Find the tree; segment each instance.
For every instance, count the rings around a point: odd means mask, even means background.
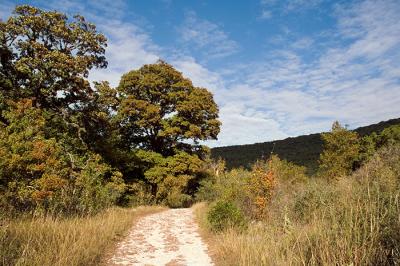
[[[360,147],[360,143],[358,135],[356,132],[350,131],[345,128],[341,126],[339,122],[335,121],[332,126],[331,132],[327,133],[322,133],[322,137],[324,144],[324,149],[320,157],[320,172],[328,178],[333,178],[350,174],[357,159],[358,159]]]
[[[136,168],[128,165],[129,163],[123,156],[119,156],[121,168],[126,178],[132,180],[132,176],[143,180],[150,185],[153,198],[158,202],[162,202],[174,207],[188,204],[196,189],[200,180],[203,161],[209,150],[198,142],[209,139],[216,139],[219,132],[218,109],[211,93],[204,88],[195,87],[190,80],[185,78],[170,65],[161,60],[154,64],[146,65],[137,70],[131,71],[122,76],[120,83],[117,89],[118,95],[113,94],[104,83],[101,87],[102,98],[111,103],[117,114],[112,119],[112,123],[118,131],[119,144],[115,145],[125,150],[124,154],[130,156],[135,162]],[[117,97],[119,104],[113,105]]]
[[[94,67],[105,68],[107,64],[104,54],[106,45],[106,38],[97,32],[94,24],[89,23],[81,16],[74,16],[74,20],[70,21],[66,15],[55,11],[44,11],[28,5],[22,5],[15,8],[14,14],[5,22],[0,22],[0,102],[7,99],[16,100],[23,98],[31,98],[34,106],[49,109],[63,110],[72,107],[76,109],[90,99],[93,92],[87,79],[89,70]]]
[[[156,152],[166,156],[174,155],[177,150],[184,150],[188,152],[201,154],[204,150],[198,144],[200,140],[216,139],[219,132],[220,123],[218,119],[218,108],[211,93],[204,88],[195,87],[190,80],[185,78],[169,64],[160,61],[155,64],[145,65],[138,70],[131,71],[123,75],[117,90],[120,96],[120,103],[117,113],[117,120],[121,127],[121,132],[129,148],[140,148]],[[193,141],[193,145],[188,144],[189,140]]]

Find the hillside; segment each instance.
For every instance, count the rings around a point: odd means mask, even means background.
[[[281,158],[300,165],[306,166],[311,174],[313,172],[317,169],[319,155],[322,150],[322,141],[319,133],[316,134],[304,135],[296,137],[291,137],[281,140],[259,143],[211,148],[211,155],[213,159],[222,158],[226,161],[226,165],[228,169],[239,167],[249,168],[256,160],[268,156],[272,150]],[[400,124],[400,118],[396,118],[367,126],[356,128],[355,131],[362,136],[371,134],[373,132],[380,132],[385,128],[393,125]]]

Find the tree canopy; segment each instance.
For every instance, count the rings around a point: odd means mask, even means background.
[[[93,93],[87,78],[90,69],[94,67],[104,68],[108,65],[104,55],[106,44],[105,36],[97,32],[94,24],[88,22],[81,16],[77,15],[71,22],[67,16],[56,11],[44,11],[28,5],[16,6],[14,13],[6,22],[0,22],[0,62],[0,77],[1,97],[7,99],[31,98],[35,107],[58,109],[63,108],[69,108],[72,104],[76,108],[88,100]]]
[[[174,149],[181,149],[185,148],[192,152],[194,147],[184,142],[191,139],[196,145],[199,140],[216,139],[219,132],[218,109],[212,95],[207,89],[195,87],[190,80],[185,78],[169,64],[160,61],[155,64],[145,65],[139,69],[124,74],[117,89],[120,97],[117,119],[121,126],[125,141],[132,147],[142,148],[156,152],[166,156],[175,154]]]

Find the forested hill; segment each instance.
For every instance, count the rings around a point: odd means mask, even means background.
[[[319,156],[322,150],[322,142],[320,133],[306,135],[295,137],[290,137],[282,140],[260,143],[211,148],[211,157],[215,159],[221,158],[225,160],[228,169],[239,167],[243,167],[247,168],[258,159],[268,157],[272,150],[274,145],[274,153],[278,155],[281,158],[300,165],[306,166],[311,173],[317,168]],[[362,136],[371,134],[373,131],[378,133],[385,128],[393,125],[400,124],[400,117],[368,126],[360,127],[354,130]]]

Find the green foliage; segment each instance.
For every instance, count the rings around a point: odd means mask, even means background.
[[[37,209],[46,212],[93,213],[114,203],[124,190],[123,180],[121,174],[102,162],[101,156],[89,153],[82,155],[78,155],[69,150],[54,138],[46,138],[45,133],[46,129],[43,111],[32,106],[32,101],[26,100],[10,105],[11,109],[4,114],[9,124],[0,130],[0,190],[4,192],[3,204],[7,205],[12,211]]]
[[[344,176],[350,174],[353,168],[354,164],[357,160],[359,155],[360,149],[359,138],[357,133],[350,131],[343,127],[337,121],[333,123],[331,132],[322,134],[322,138],[324,142],[324,149],[320,157],[320,170],[321,174],[328,178],[336,178],[340,176]]]
[[[364,136],[364,137],[360,139],[360,151],[358,160],[358,164],[362,164],[364,162],[368,161],[375,153],[377,149],[377,146],[378,136],[375,132],[370,135]]]
[[[207,219],[213,231],[218,232],[222,231],[230,227],[235,227],[242,228],[246,226],[246,221],[244,217],[239,208],[232,203],[227,201],[218,201],[212,205],[209,210],[207,215]]]
[[[387,145],[393,145],[400,142],[400,125],[396,125],[386,128],[379,134],[377,142],[377,146],[380,147]]]
[[[210,202],[220,200],[232,202],[243,210],[247,209],[248,199],[246,192],[246,186],[251,176],[251,172],[243,169],[234,169],[227,172],[223,172],[218,175],[211,175],[207,178],[202,180],[200,183],[200,187],[196,195],[197,200],[201,201],[205,200]]]
[[[215,160],[221,159],[225,160],[227,169],[230,169],[243,167],[247,169],[251,169],[251,167],[257,160],[261,160],[272,151],[282,159],[283,159],[294,164],[307,167],[307,175],[315,174],[318,169],[318,161],[323,148],[323,142],[321,138],[321,134],[312,134],[296,137],[292,137],[282,140],[252,144],[221,147],[211,148],[211,157]],[[356,132],[362,137],[375,133],[378,134],[387,127],[400,124],[400,119],[398,118],[363,127],[358,128],[354,130]]]
[[[285,160],[280,159],[277,155],[272,155],[271,159],[270,157],[271,162],[270,164],[274,171],[275,176],[278,181],[283,182],[288,185],[290,184],[295,185],[304,182],[308,180],[308,176],[306,174],[306,167],[302,166],[299,166],[291,162],[289,162]]]
[[[5,22],[0,21],[0,128],[0,187],[2,208],[10,208],[14,211],[38,210],[55,213],[92,213],[117,202],[121,204],[160,203],[176,207],[189,205],[203,175],[203,162],[209,151],[206,147],[199,145],[199,141],[216,138],[219,131],[218,108],[207,89],[193,86],[192,82],[168,64],[162,61],[141,67],[123,75],[118,88],[111,88],[107,81],[96,82],[94,90],[87,79],[89,70],[95,67],[104,69],[107,65],[105,57],[106,37],[96,31],[96,26],[77,15],[72,19],[56,11],[46,11],[27,5],[17,6],[12,16]]]
[[[210,202],[221,201],[231,202],[237,206],[246,217],[260,219],[267,217],[270,210],[270,205],[279,189],[283,187],[294,191],[296,187],[304,183],[309,179],[306,177],[304,168],[280,159],[275,155],[267,162],[260,161],[255,164],[251,171],[243,169],[235,169],[228,171],[224,171],[224,162],[222,161],[211,163],[207,167],[212,171],[207,178],[203,179],[200,183],[200,187],[196,195],[197,201],[206,201]]]
[[[22,98],[32,98],[34,106],[44,108],[61,109],[69,109],[73,103],[75,109],[79,107],[81,103],[87,101],[92,94],[89,83],[86,79],[91,68],[96,67],[106,67],[107,63],[104,56],[106,39],[102,34],[97,33],[96,28],[93,24],[86,22],[82,16],[75,16],[71,23],[65,15],[55,11],[44,11],[28,5],[22,5],[15,8],[14,15],[4,22],[0,22],[0,48],[2,52],[0,68],[0,80],[1,94],[5,99],[18,100]]]
[[[173,156],[165,157],[158,153],[140,150],[137,154],[141,161],[146,163],[146,167],[144,174],[145,179],[152,187],[152,191],[156,202],[167,204],[169,206],[174,207],[187,206],[191,201],[191,195],[189,195],[190,183],[200,172],[203,162],[199,159],[197,155],[191,155],[185,152],[179,152]]]
[[[128,161],[118,157],[119,168],[128,175],[136,175],[136,179],[144,181],[150,185],[150,191],[155,202],[166,204],[173,207],[186,206],[190,204],[193,194],[196,189],[201,178],[203,161],[208,152],[207,148],[198,144],[199,140],[215,139],[219,131],[218,110],[211,93],[205,89],[194,87],[191,82],[167,63],[160,61],[155,64],[146,65],[137,70],[131,71],[122,76],[120,83],[117,89],[118,95],[112,92],[107,84],[98,84],[99,92],[98,101],[100,105],[111,105],[111,109],[115,109],[116,115],[111,118],[112,124],[116,126],[114,130],[120,138],[116,140],[117,147],[121,147],[122,154],[134,154],[136,166],[129,171]],[[193,144],[188,144],[188,140],[192,140]]]
[[[361,140],[360,151],[360,155],[358,161],[359,164],[365,163],[371,158],[372,158],[376,151],[380,148],[386,146],[395,145],[396,143],[400,143],[400,125],[394,125],[388,127],[383,130],[379,134],[373,133],[370,135],[364,136]]]
[[[124,136],[124,140],[128,142],[131,147],[139,147],[168,156],[175,154],[175,149],[187,148],[190,152],[194,151],[193,147],[182,142],[190,139],[196,143],[200,140],[215,139],[219,133],[218,108],[213,99],[212,94],[203,88],[194,87],[190,80],[183,77],[181,73],[163,61],[159,61],[158,63],[144,66],[138,70],[131,71],[123,75],[117,89],[120,96],[120,102],[116,118],[123,126],[120,131]]]

